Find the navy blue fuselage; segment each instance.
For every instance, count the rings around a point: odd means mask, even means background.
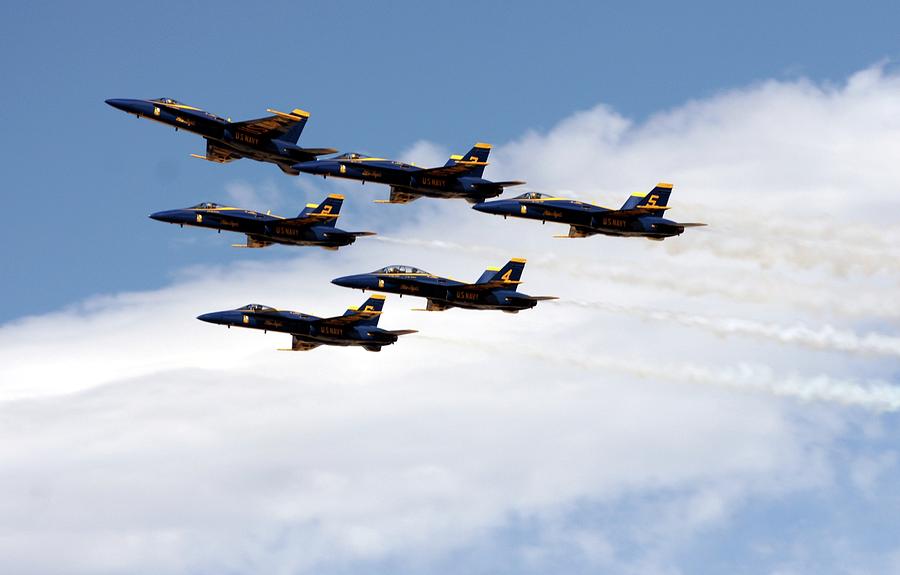
[[[512,198],[478,203],[472,207],[475,211],[508,217],[531,219],[571,225],[568,237],[576,238],[599,234],[613,236],[634,236],[657,240],[682,234],[685,228],[706,225],[698,223],[680,223],[662,217],[672,188],[670,184],[660,183],[648,194],[636,194],[630,197],[620,209],[612,209],[581,201],[532,192]]]
[[[494,182],[482,177],[491,145],[478,143],[464,156],[452,156],[445,166],[433,168],[423,168],[415,165],[383,158],[375,158],[356,153],[348,153],[334,158],[297,163],[292,167],[297,171],[325,177],[329,176],[367,182],[374,182],[390,186],[390,200],[379,200],[379,203],[407,203],[420,197],[443,198],[461,198],[473,203],[500,195],[505,187],[524,184],[520,181]]]
[[[346,276],[333,279],[332,283],[343,287],[427,298],[427,311],[441,311],[454,307],[467,309],[498,310],[513,313],[534,307],[539,301],[557,298],[549,296],[530,296],[516,290],[526,260],[513,259],[503,268],[488,269],[476,283],[467,283],[434,275],[412,266],[394,265],[369,273]]]
[[[268,110],[274,115],[258,119],[240,122],[233,122],[198,108],[186,105],[169,98],[154,99],[107,99],[106,104],[141,118],[147,118],[200,135],[207,140],[206,156],[194,155],[199,158],[218,163],[226,163],[241,158],[248,158],[277,165],[284,172],[294,176],[299,173],[291,167],[294,163],[314,160],[317,156],[337,152],[333,148],[302,148],[296,144],[309,116],[307,112],[297,109],[287,113]]]
[[[302,246],[317,246],[332,250],[354,243],[357,237],[375,235],[371,232],[349,232],[335,227],[343,196],[331,195],[319,205],[310,205],[294,219],[211,203],[202,203],[189,208],[162,211],[151,214],[150,218],[168,223],[201,227],[243,233],[247,235],[247,244],[240,247],[259,248],[275,244]]]
[[[415,330],[385,330],[377,327],[378,320],[384,301],[384,296],[375,295],[371,297],[359,308],[350,308],[341,316],[323,318],[292,311],[281,310],[258,304],[250,304],[241,308],[204,314],[196,318],[202,321],[215,324],[292,334],[292,346],[289,350],[298,351],[306,351],[322,345],[345,346],[360,346],[369,351],[380,351],[382,346],[394,344],[401,335],[415,333]]]

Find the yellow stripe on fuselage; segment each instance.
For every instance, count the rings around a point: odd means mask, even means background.
[[[579,200],[575,200],[570,198],[556,197],[549,197],[545,198],[539,198],[519,199],[520,202],[524,202],[541,203],[547,201],[564,201],[571,202],[577,205],[585,205],[599,208],[607,210],[613,210],[610,208],[604,207],[594,203],[586,202]]]
[[[195,107],[183,104],[175,104],[156,101],[151,100],[154,103],[163,106],[177,109],[194,111],[205,112],[205,110]]]

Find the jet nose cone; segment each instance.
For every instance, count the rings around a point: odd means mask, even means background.
[[[220,312],[212,312],[197,316],[198,320],[210,323],[218,324],[223,323],[223,314]]]
[[[149,215],[150,218],[158,221],[170,223],[180,223],[185,220],[182,210],[166,210],[153,213]]]
[[[368,285],[367,277],[364,275],[351,275],[347,276],[343,276],[335,279],[330,283],[343,287],[359,289],[365,289]]]
[[[505,212],[505,202],[497,201],[492,202],[480,202],[472,206],[472,209],[483,213],[496,214],[500,214]]]
[[[349,284],[348,280],[354,276],[342,276],[332,280],[331,283],[342,287],[353,287]]]
[[[123,111],[129,111],[131,106],[132,100],[126,99],[108,99],[104,102],[113,107]]]
[[[164,222],[168,221],[168,216],[170,212],[168,211],[158,211],[160,212],[155,212],[149,215],[150,218],[155,220]]]

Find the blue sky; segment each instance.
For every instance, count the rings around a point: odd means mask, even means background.
[[[895,2],[859,6],[813,3],[487,3],[477,6],[412,3],[181,4],[6,5],[0,18],[5,212],[0,333],[0,565],[22,574],[400,573],[833,574],[900,573],[900,418],[900,230],[894,218],[900,206],[900,45]],[[243,160],[222,167],[188,157],[204,150],[201,139],[127,116],[103,104],[106,97],[172,97],[239,120],[261,116],[268,107],[312,112],[301,142],[434,164],[480,140],[495,144],[486,177],[529,180],[526,188],[614,205],[661,180],[673,182],[672,218],[711,224],[660,243],[630,238],[554,239],[565,228],[479,215],[462,202],[421,200],[406,206],[375,206],[388,192],[380,186],[287,176],[271,166]],[[399,263],[471,280],[511,257],[527,257],[524,292],[561,298],[516,315],[468,312],[417,313],[418,299],[388,297],[380,326],[420,330],[378,354],[326,346],[309,353],[279,353],[289,336],[218,328],[193,319],[202,313],[255,302],[327,316],[361,302],[364,295],[330,285],[330,278]],[[234,250],[238,238],[160,224],[147,214],[214,200],[288,215],[334,191],[346,194],[341,227],[379,232],[337,252],[309,249]]]
[[[5,248],[3,296],[16,305],[2,307],[0,320],[48,311],[94,294],[164,285],[173,269],[196,262],[231,262],[248,256],[211,245],[171,250],[172,230],[142,217],[155,210],[191,205],[201,200],[224,200],[227,181],[266,182],[280,191],[283,205],[245,207],[293,211],[310,199],[276,169],[244,161],[221,169],[187,157],[203,149],[202,140],[132,119],[102,104],[105,98],[171,96],[235,118],[258,117],[267,107],[308,109],[313,115],[303,137],[304,144],[395,155],[426,139],[458,152],[477,140],[501,144],[532,130],[545,130],[574,112],[603,103],[636,120],[694,99],[768,78],[804,77],[837,82],[861,67],[898,57],[895,2],[876,2],[858,5],[801,2],[725,5],[716,2],[672,3],[483,3],[477,7],[435,3],[272,3],[251,7],[238,3],[162,3],[140,9],[126,3],[33,3],[6,7],[0,26],[5,47],[0,57],[5,89],[0,92],[0,108],[7,135],[0,144],[4,161],[6,210],[12,214],[0,237]],[[354,218],[381,217],[369,207],[370,193],[347,203],[346,214]],[[279,258],[283,253],[274,250],[252,258]]]

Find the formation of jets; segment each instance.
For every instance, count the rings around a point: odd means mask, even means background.
[[[106,103],[120,110],[202,136],[206,141],[206,154],[191,156],[220,164],[246,158],[273,164],[289,175],[309,174],[389,185],[389,198],[375,203],[405,204],[421,197],[466,199],[476,212],[569,225],[568,239],[599,235],[642,237],[658,241],[683,233],[686,228],[706,225],[701,223],[681,223],[665,218],[673,184],[659,183],[648,194],[634,194],[617,210],[578,200],[531,192],[508,199],[488,200],[501,195],[507,187],[522,185],[524,181],[491,181],[483,177],[491,145],[477,142],[465,155],[452,155],[443,167],[423,168],[412,164],[349,152],[324,159],[318,157],[339,153],[334,148],[304,148],[297,144],[310,114],[298,108],[288,113],[267,109],[271,116],[236,122],[168,98],[151,99],[108,99]],[[425,298],[424,312],[457,308],[517,313],[556,296],[530,296],[518,291],[526,259],[514,258],[501,268],[488,268],[473,284],[441,277],[409,265],[391,265],[372,272],[338,277],[331,282],[342,287]],[[371,236],[373,232],[349,232],[335,227],[345,196],[333,193],[318,204],[309,204],[294,218],[206,202],[187,208],[153,212],[151,219],[173,224],[201,227],[244,234],[247,241],[233,247],[260,248],[276,244],[299,246],[318,246],[332,251],[355,242],[358,237]],[[341,316],[323,318],[253,303],[237,309],[204,314],[197,318],[208,323],[288,333],[293,337],[289,351],[306,351],[322,345],[353,346],[376,352],[417,330],[387,330],[377,327],[386,296],[375,293],[361,307],[351,307]]]

